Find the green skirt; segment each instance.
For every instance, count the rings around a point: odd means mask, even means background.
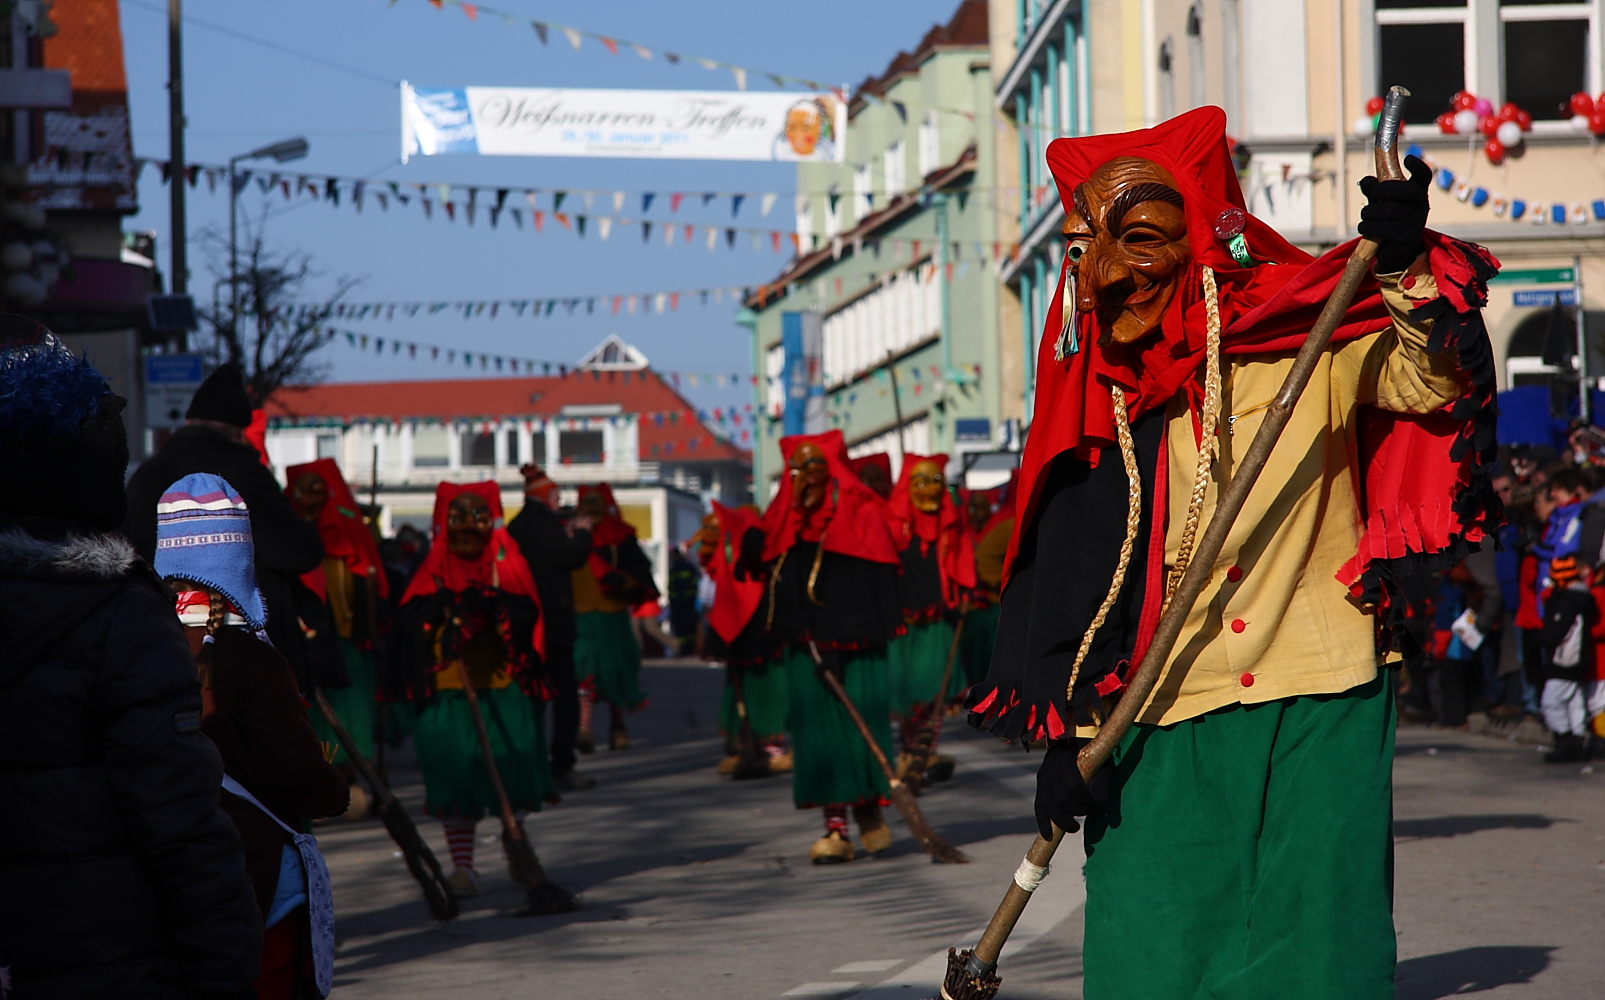
[[[1089,1000],[1215,1000],[1391,1000],[1394,996],[1395,936],[1392,918],[1393,862],[1391,775],[1394,723],[1390,675],[1384,675],[1345,693],[1226,708],[1166,727],[1136,725],[1115,751],[1111,807],[1086,823],[1084,994]]]
[[[815,666],[809,652],[788,648],[776,666],[783,670],[789,682],[790,723],[794,758],[793,781],[794,804],[800,809],[822,806],[861,804],[881,800],[890,790],[885,776],[841,702],[815,674]],[[894,758],[890,722],[885,649],[876,648],[842,654],[845,673],[843,686],[889,760]]]
[[[598,699],[632,712],[645,704],[646,697],[640,686],[641,652],[627,611],[615,612],[584,612],[576,615],[577,637],[574,652],[577,681],[591,680]]]
[[[490,782],[468,701],[461,689],[437,691],[418,715],[414,736],[418,764],[426,786],[425,811],[435,816],[476,819],[500,813],[500,806]],[[557,802],[540,715],[532,701],[515,686],[478,691],[499,776],[514,810],[537,811],[544,802]]]
[[[351,685],[342,689],[324,688],[323,692],[337,716],[356,744],[355,750],[371,762],[374,756],[374,726],[377,709],[375,702],[375,668],[372,654],[361,650],[342,639],[339,644]],[[315,704],[308,709],[309,718],[320,741],[342,744]],[[346,747],[341,745],[333,761],[337,765],[351,762]]]
[[[964,678],[968,686],[982,681],[989,672],[993,648],[996,639],[1000,608],[996,603],[986,608],[968,612],[964,619],[964,631],[961,637],[959,655],[962,662]]]
[[[771,661],[761,665],[745,668],[742,673],[742,687],[749,722],[756,738],[762,741],[780,740],[787,731],[789,702],[789,677],[779,661]],[[734,688],[727,675],[719,717],[720,733],[733,736],[739,732],[740,725],[736,705]]]
[[[942,681],[953,636],[953,627],[943,619],[909,626],[907,634],[894,638],[887,646],[891,706],[894,713],[905,717],[918,706],[928,706],[935,698]],[[946,693],[950,698],[962,692],[968,685],[961,665],[955,662]]]

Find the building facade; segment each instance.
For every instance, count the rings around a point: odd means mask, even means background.
[[[798,255],[775,280],[747,299],[744,320],[751,331],[762,419],[754,453],[755,494],[766,498],[780,470],[777,442],[785,432],[786,326],[802,315],[818,325],[818,389],[824,405],[811,429],[840,428],[854,454],[886,450],[899,465],[902,453],[992,448],[1011,433],[1001,412],[997,293],[996,174],[987,6],[984,0],[963,0],[948,23],[931,28],[913,52],[898,53],[884,72],[860,83],[850,99],[845,163],[799,163],[795,206]]]

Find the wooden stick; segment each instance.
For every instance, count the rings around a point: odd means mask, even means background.
[[[516,819],[499,773],[478,697],[465,661],[459,660],[455,665],[474,722],[490,782],[498,801],[503,829],[503,842],[512,878],[527,888],[543,883],[547,880],[524,830]]]
[[[1135,674],[1097,736],[1078,753],[1077,764],[1086,781],[1104,764],[1131,727],[1155,687],[1188,615],[1213,573],[1215,560],[1333,335],[1370,270],[1379,244],[1362,238],[1299,352],[1233,477],[1222,492],[1214,514]],[[974,952],[965,956],[963,973],[970,978],[992,977],[1003,945],[1031,895],[1013,882]],[[1404,179],[1395,144],[1408,91],[1395,85],[1386,97],[1376,142],[1376,170],[1380,180]],[[1036,836],[1026,860],[1046,868],[1064,834],[1055,826],[1052,841]]]

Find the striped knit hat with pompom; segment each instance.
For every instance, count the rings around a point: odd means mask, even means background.
[[[220,593],[253,629],[260,630],[266,627],[266,610],[255,576],[253,542],[248,508],[235,489],[221,477],[205,473],[188,475],[169,486],[157,504],[157,538],[154,570],[164,578],[181,578],[204,586]]]

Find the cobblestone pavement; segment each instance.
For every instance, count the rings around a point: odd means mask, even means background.
[[[480,823],[478,863],[486,888],[451,925],[435,925],[379,822],[335,823],[317,830],[334,878],[339,943],[335,997],[356,998],[672,997],[699,1000],[796,996],[916,1000],[933,994],[949,945],[974,943],[1033,833],[1030,802],[1036,759],[951,725],[943,748],[960,759],[955,778],[920,800],[939,832],[974,859],[965,866],[931,866],[893,817],[896,842],[885,854],[817,868],[805,858],[819,825],[817,813],[795,811],[785,777],[738,783],[714,775],[723,744],[713,725],[723,672],[684,664],[660,664],[645,671],[652,703],[631,720],[633,747],[581,759],[600,784],[528,819],[527,827],[548,873],[582,897],[582,909],[561,917],[517,919],[507,915],[522,899],[501,858],[498,823]],[[1400,1000],[1426,1000],[1479,990],[1491,1000],[1596,996],[1605,966],[1605,922],[1598,914],[1605,874],[1605,803],[1597,777],[1576,767],[1547,768],[1533,749],[1479,735],[1401,730],[1397,774]],[[1078,864],[1059,864],[1017,929],[1002,967],[1009,1000],[1080,998],[1081,879]],[[438,824],[419,814],[423,792],[406,747],[391,759],[392,776],[443,864],[447,856]],[[1068,843],[1059,857],[1077,861],[1080,846]]]

